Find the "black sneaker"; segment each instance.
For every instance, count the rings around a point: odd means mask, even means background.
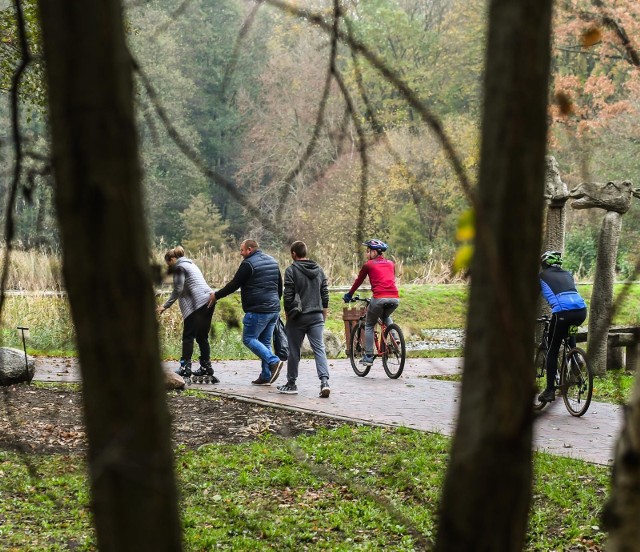
[[[191,366],[191,362],[185,363],[181,362],[180,366],[173,372],[184,378],[190,378],[192,374]]]
[[[271,372],[271,376],[269,380],[269,384],[275,382],[278,378],[284,363],[283,361],[277,361],[279,362],[273,364],[269,366]]]
[[[213,374],[213,373],[212,369],[211,372],[201,365],[201,366],[191,372],[194,377],[204,377],[209,376]]]
[[[327,380],[322,380],[320,387],[320,392],[319,396],[323,398],[325,398],[329,397],[331,389]]]
[[[251,383],[254,385],[261,385],[263,386],[270,385],[270,381],[267,379],[263,379],[260,375],[257,379],[252,381]]]
[[[298,394],[298,392],[296,384],[288,382],[287,384],[280,386],[277,387],[277,389],[280,393],[287,394]]]
[[[553,402],[555,399],[555,389],[546,389],[544,392],[539,395],[538,400],[538,401],[542,403],[546,403]]]

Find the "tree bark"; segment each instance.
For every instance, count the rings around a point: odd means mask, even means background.
[[[436,549],[445,551],[496,550],[521,550],[525,539],[532,484],[532,450],[533,338],[536,307],[544,189],[548,80],[549,76],[551,0],[491,0],[484,94],[484,104],[475,248],[471,271],[471,285],[460,411],[440,507],[440,522]]]
[[[611,552],[632,552],[637,550],[640,539],[640,525],[638,521],[640,517],[640,484],[640,379],[636,377],[630,403],[624,410],[625,420],[621,434],[618,439],[616,447],[612,481],[611,496],[603,511],[603,524],[609,535],[606,549]]]
[[[621,229],[621,214],[614,211],[607,211],[602,223],[599,238],[593,287],[589,311],[588,334],[588,353],[590,363],[596,375],[605,375],[607,368],[607,342],[612,313],[616,258]]]
[[[44,42],[56,187],[56,203],[63,244],[63,272],[75,327],[82,374],[85,419],[89,446],[89,464],[93,511],[99,548],[103,551],[181,550],[181,535],[169,432],[170,424],[162,382],[152,277],[144,219],[132,93],[132,64],[125,42],[120,0],[42,0],[39,4]]]

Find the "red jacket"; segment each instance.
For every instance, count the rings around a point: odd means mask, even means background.
[[[392,260],[379,256],[374,259],[367,261],[362,267],[358,275],[349,292],[352,295],[362,283],[368,275],[374,298],[399,298],[398,290],[395,282],[395,266]]]

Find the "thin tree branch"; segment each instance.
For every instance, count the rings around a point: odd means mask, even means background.
[[[331,34],[331,43],[329,63],[329,67],[326,74],[325,83],[319,106],[312,136],[303,155],[299,159],[296,167],[289,171],[283,180],[279,201],[276,213],[276,224],[281,224],[287,198],[291,190],[291,182],[299,175],[306,165],[314,152],[324,123],[324,116],[331,88],[331,84],[335,70],[335,63],[337,55],[337,33],[340,15],[340,10],[336,0],[334,4],[333,32]]]
[[[364,227],[365,223],[368,194],[368,168],[369,164],[364,130],[358,118],[349,92],[340,74],[336,70],[334,77],[339,86],[350,113],[358,138],[358,149],[361,161],[361,184],[356,231],[356,243],[361,244],[364,240]]]
[[[12,78],[11,94],[10,98],[12,125],[12,131],[15,155],[13,176],[6,208],[5,233],[6,252],[2,269],[2,275],[0,281],[0,322],[1,320],[5,297],[5,289],[8,278],[8,273],[10,262],[10,254],[13,246],[14,228],[13,210],[21,178],[23,161],[22,140],[19,123],[19,89],[23,75],[31,60],[31,56],[26,34],[25,20],[21,0],[15,0],[16,19],[20,46],[22,53],[22,58]]]
[[[249,31],[255,20],[255,18],[259,9],[262,5],[262,0],[257,0],[253,8],[243,23],[239,31],[230,60],[225,70],[222,81],[220,95],[224,100],[226,93],[226,89],[237,64],[239,57],[240,48]]]
[[[614,16],[607,12],[606,6],[602,0],[591,0],[592,5],[599,10],[600,14],[597,15],[585,12],[580,12],[579,17],[584,21],[595,21],[612,30],[626,51],[630,62],[635,67],[640,68],[640,56],[637,50],[633,47],[626,31],[620,22]]]
[[[389,67],[362,43],[342,31],[338,31],[338,37],[366,59],[385,79],[395,87],[409,105],[417,111],[422,119],[435,134],[453,166],[455,172],[466,196],[477,212],[479,207],[469,179],[465,169],[450,138],[445,132],[440,121],[420,100],[414,92],[398,73]],[[305,10],[279,0],[263,0],[267,3],[301,19],[305,20],[328,33],[332,33],[332,24],[328,23],[322,15]]]
[[[174,126],[160,103],[158,96],[150,81],[133,56],[130,54],[134,71],[138,74],[154,108],[156,113],[170,137],[179,149],[198,169],[204,176],[212,180],[226,191],[255,218],[267,229],[282,240],[287,241],[286,236],[274,222],[264,215],[257,206],[251,203],[238,189],[234,182],[210,168],[192,147],[188,145]]]

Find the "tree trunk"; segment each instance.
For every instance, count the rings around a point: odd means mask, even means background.
[[[532,482],[532,446],[533,340],[536,305],[543,205],[550,39],[551,0],[491,0],[489,34],[484,92],[484,105],[475,248],[471,271],[471,287],[460,411],[440,508],[440,523],[436,549],[457,552],[462,550],[513,551],[522,549],[526,532]]]
[[[640,539],[640,491],[640,380],[636,375],[632,396],[629,406],[625,407],[625,422],[616,447],[612,481],[611,497],[603,512],[603,524],[609,533],[609,537],[606,549],[610,552],[632,552],[637,550]]]
[[[596,375],[606,375],[607,363],[607,346],[608,332],[611,320],[613,303],[613,290],[617,252],[621,229],[621,214],[613,211],[607,211],[602,223],[599,238],[593,287],[589,310],[588,335],[588,349],[589,361]]]
[[[119,0],[41,0],[40,7],[48,85],[58,218],[62,235],[64,276],[76,332],[82,374],[85,419],[89,446],[89,466],[93,510],[99,547],[101,551],[181,550],[181,538],[169,431],[170,425],[162,383],[152,278],[143,210],[132,93],[132,65],[125,43],[121,6]]]

